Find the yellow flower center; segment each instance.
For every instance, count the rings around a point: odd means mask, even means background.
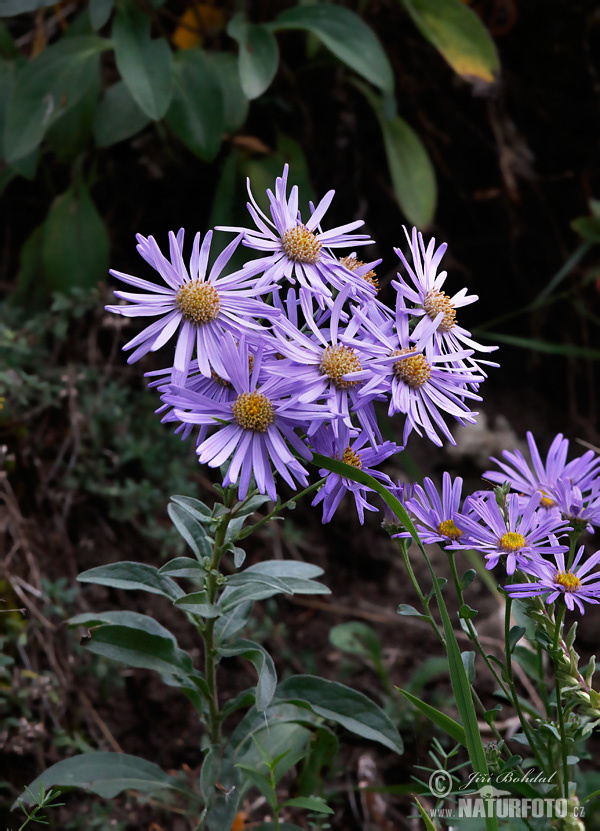
[[[526,543],[525,538],[519,532],[507,532],[500,538],[499,542],[500,548],[507,552],[514,552],[524,547]]]
[[[423,307],[430,318],[434,320],[441,311],[443,313],[443,317],[439,326],[440,331],[447,332],[453,328],[456,322],[456,312],[450,299],[445,292],[432,289],[427,293],[423,302]]]
[[[431,369],[427,360],[423,354],[418,354],[411,357],[400,360],[393,364],[393,371],[396,377],[412,388],[419,388],[428,381],[431,375]],[[409,346],[400,350],[396,350],[392,355],[403,355],[413,351]]]
[[[274,407],[266,396],[259,392],[256,391],[252,392],[239,394],[233,405],[233,414],[236,421],[243,429],[265,432],[275,419],[275,414]]]
[[[293,228],[287,230],[284,234],[281,241],[283,250],[289,259],[295,262],[313,264],[319,262],[322,245],[316,238],[314,233],[301,224]]]
[[[556,502],[542,490],[540,490],[542,497],[541,502],[540,500],[540,505],[545,508],[550,508],[556,506]]]
[[[580,580],[576,575],[569,571],[566,572],[562,571],[556,574],[554,581],[556,584],[564,587],[565,591],[570,592],[574,592],[582,586]]]
[[[352,466],[360,470],[362,466],[360,455],[353,450],[349,445],[343,452],[341,460],[344,463]]]
[[[339,260],[340,264],[349,270],[354,271],[366,264],[364,262],[359,260],[354,256],[347,256]],[[376,294],[379,290],[379,283],[374,270],[370,270],[361,276],[361,278],[374,287]]]
[[[338,389],[346,389],[351,388],[357,385],[359,381],[344,380],[343,376],[348,373],[362,370],[360,361],[354,349],[341,345],[326,346],[319,365],[320,372],[330,378]]]
[[[209,323],[216,319],[220,310],[220,302],[218,293],[215,287],[209,283],[203,283],[198,280],[184,283],[178,291],[175,297],[176,304],[185,319],[197,325]]]
[[[452,540],[456,540],[461,537],[463,533],[456,525],[452,519],[448,519],[441,522],[438,528],[438,533],[442,536],[447,537]]]

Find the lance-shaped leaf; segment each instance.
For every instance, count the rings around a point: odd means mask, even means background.
[[[218,645],[224,643],[230,639],[248,624],[253,608],[253,601],[248,602],[239,604],[218,619],[215,624],[214,631],[215,643]]]
[[[266,574],[282,579],[293,578],[308,580],[323,574],[323,569],[316,565],[294,560],[263,560],[245,569],[243,573]]]
[[[165,574],[174,577],[183,577],[201,580],[206,576],[206,570],[203,564],[189,557],[179,557],[170,561],[161,567],[158,573],[161,575]]]
[[[176,600],[174,605],[183,610],[205,618],[211,619],[219,617],[222,612],[218,605],[212,604],[211,605],[207,591],[201,591],[184,595]]]
[[[168,513],[171,520],[179,533],[185,540],[196,555],[199,560],[212,555],[212,545],[202,524],[187,511],[182,507],[172,502],[168,506]]]
[[[256,691],[256,709],[260,712],[264,712],[271,702],[277,685],[277,677],[274,663],[270,655],[260,644],[247,640],[241,640],[230,645],[219,647],[218,653],[224,657],[240,656],[250,661],[256,669],[258,680]]]
[[[152,39],[150,31],[150,18],[132,4],[120,8],[116,14],[112,29],[112,33],[117,67],[134,100],[145,114],[154,121],[164,116],[169,106],[173,91],[173,62],[171,49],[164,38]]]
[[[201,49],[179,51],[175,56],[174,69],[174,92],[172,101],[166,116],[166,121],[175,134],[187,148],[205,161],[211,161],[218,154],[224,129],[224,103],[221,85],[210,58]]]
[[[140,590],[165,596],[174,601],[184,595],[183,591],[174,581],[167,577],[159,574],[157,568],[146,564],[128,561],[121,562],[92,568],[80,574],[77,579],[81,582],[93,583],[126,590]]]
[[[437,187],[432,163],[421,140],[411,127],[398,114],[390,119],[386,115],[382,100],[364,84],[355,82],[355,86],[364,94],[376,114],[382,132],[391,179],[397,201],[410,223],[422,228],[426,227],[432,220],[437,200]]]
[[[249,100],[255,99],[264,93],[271,83],[276,74],[279,62],[279,52],[277,42],[270,28],[261,24],[252,24],[246,21],[242,15],[236,15],[231,21],[227,30],[228,34],[239,43],[239,73],[242,90]]]
[[[383,91],[390,92],[394,89],[394,80],[391,65],[380,42],[371,28],[356,13],[340,6],[317,4],[318,5],[297,6],[281,13],[271,25],[271,30],[302,29],[310,32],[320,39],[332,53],[356,72]]]
[[[491,82],[499,69],[499,61],[495,45],[487,30],[476,13],[460,0],[400,0],[423,35],[442,55],[454,70],[463,77]]]
[[[210,509],[205,504],[198,500],[193,498],[181,495],[171,495],[171,501],[185,509],[188,513],[199,521],[205,523],[209,523],[214,521],[214,518]]]
[[[396,687],[397,690],[404,695],[413,706],[421,712],[456,742],[466,747],[466,740],[464,728],[460,724],[450,717],[403,689]]]
[[[397,729],[389,717],[382,709],[363,694],[337,682],[309,675],[299,675],[288,678],[277,688],[276,695],[278,701],[289,701],[299,706],[306,706],[317,715],[340,724],[348,730],[369,740],[378,742],[399,754],[403,753],[403,743]]]
[[[110,800],[125,790],[133,790],[149,794],[155,794],[164,789],[184,790],[179,782],[173,777],[166,774],[156,764],[137,757],[126,754],[109,752],[97,752],[77,755],[54,764],[46,770],[29,785],[29,792],[38,793],[41,784],[46,791],[52,788],[82,788]],[[31,805],[33,801],[28,793],[24,792],[13,805],[13,809],[20,804]]]
[[[99,53],[111,46],[107,39],[94,36],[73,36],[61,40],[45,49],[42,53],[20,67],[16,75],[14,86],[7,109],[4,140],[4,150],[6,161],[11,163],[28,155],[39,145],[50,125],[77,103],[90,87],[94,74],[98,73]]]

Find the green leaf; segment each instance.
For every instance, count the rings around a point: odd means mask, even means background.
[[[269,574],[253,572],[249,572],[245,571],[232,575],[227,578],[227,585],[231,587],[236,587],[259,584],[273,588],[282,593],[288,594],[292,594],[285,581]]]
[[[397,611],[398,614],[402,616],[413,616],[425,620],[429,619],[427,616],[420,612],[413,606],[408,604],[399,604]]]
[[[303,808],[310,811],[314,811],[326,814],[334,814],[333,810],[327,806],[325,800],[320,797],[309,796],[311,797],[298,797],[290,799],[283,803],[284,807],[296,807]]]
[[[201,49],[180,50],[175,56],[174,75],[175,82],[173,98],[165,119],[169,126],[186,147],[205,161],[211,161],[218,154],[224,129],[224,105],[221,84],[210,59]]]
[[[242,89],[240,75],[238,69],[238,61],[234,55],[224,52],[204,53],[212,64],[214,72],[220,85],[223,99],[223,132],[232,133],[239,129],[245,122],[248,114],[249,102]]]
[[[277,677],[274,663],[270,655],[261,645],[248,640],[241,640],[227,646],[220,647],[218,651],[223,657],[241,656],[250,661],[256,669],[258,677],[256,692],[256,709],[260,712],[264,712],[271,702],[277,685]]]
[[[42,245],[41,255],[43,268],[49,288],[53,291],[67,292],[74,288],[90,288],[106,278],[109,262],[109,242],[106,228],[83,182],[75,183],[68,191],[55,199],[43,224]]]
[[[378,742],[399,754],[403,752],[402,740],[395,726],[386,713],[363,694],[339,683],[314,676],[304,675],[290,677],[280,684],[276,693],[277,699],[281,701],[290,701],[300,706],[306,706],[316,714],[340,724],[348,730],[367,739]]]
[[[97,109],[94,124],[94,136],[97,147],[105,147],[127,139],[137,134],[150,123],[150,119],[137,105],[123,81],[119,81],[107,89]]]
[[[108,586],[115,588],[129,590],[140,590],[164,596],[174,601],[185,594],[183,590],[170,578],[160,575],[155,567],[136,562],[124,561],[116,563],[97,567],[85,571],[78,576],[78,581]]]
[[[235,634],[246,626],[250,618],[253,607],[253,602],[238,604],[238,605],[228,612],[224,614],[216,621],[214,630],[215,644],[219,645],[232,638]]]
[[[236,15],[231,21],[227,30],[228,34],[239,43],[239,75],[242,89],[246,97],[250,100],[254,99],[263,94],[270,85],[277,71],[279,62],[279,52],[277,42],[270,28],[266,25],[249,23],[240,15]]]
[[[426,831],[439,831],[435,825],[432,821],[429,815],[425,810],[417,797],[413,795],[418,809],[425,824]]]
[[[360,75],[383,91],[390,92],[394,89],[393,71],[383,47],[371,28],[357,15],[348,9],[338,6],[319,4],[287,9],[279,15],[271,25],[271,30],[301,29],[313,33],[339,59]]]
[[[262,793],[271,809],[273,810],[277,804],[277,797],[274,789],[267,774],[259,771],[253,765],[242,763],[237,763],[236,766],[242,772],[252,785],[258,789]]]
[[[262,721],[261,729],[252,734],[252,739],[240,760],[245,765],[259,769],[267,758],[273,767],[273,775],[277,783],[291,768],[307,755],[311,731],[304,726],[293,722],[280,723],[271,721],[268,717],[270,710],[265,714],[260,714],[254,711]],[[268,726],[264,726],[267,718]]]
[[[360,655],[380,661],[382,656],[382,649],[380,641],[374,630],[368,625],[358,621],[351,621],[336,625],[329,631],[329,641],[334,647],[350,654]]]
[[[201,591],[185,595],[174,601],[174,605],[178,608],[206,618],[211,619],[219,617],[221,613],[219,606],[210,603],[207,591]]]
[[[89,88],[94,76],[98,74],[99,53],[111,46],[107,39],[94,36],[73,36],[61,40],[45,49],[42,53],[20,67],[17,73],[6,116],[4,147],[6,160],[9,164],[29,154],[39,145],[50,125],[77,103]]]
[[[183,577],[201,580],[206,574],[206,570],[203,564],[189,557],[178,557],[168,562],[158,570],[158,574],[166,574],[172,577]]]
[[[168,513],[171,520],[179,533],[187,543],[200,561],[204,558],[212,556],[212,543],[208,538],[203,525],[190,515],[190,513],[180,506],[172,502],[168,506]]]
[[[100,30],[107,22],[111,14],[113,6],[113,0],[90,0],[89,11],[90,20],[94,31]]]
[[[219,599],[218,605],[223,612],[227,612],[240,603],[265,599],[281,593],[290,594],[330,594],[330,590],[322,584],[315,581],[289,577],[284,580],[280,580],[281,588],[274,585],[274,577],[268,586],[262,578],[255,583],[251,583],[238,587],[227,587]],[[251,569],[245,569],[244,574],[248,573]]]
[[[466,738],[464,728],[460,724],[450,717],[403,689],[396,687],[399,692],[406,697],[409,702],[456,742],[466,747]]]
[[[526,634],[526,628],[521,626],[514,626],[510,629],[509,636],[509,648],[511,653],[513,653],[517,644],[522,637]]]
[[[495,45],[487,30],[476,13],[460,0],[400,0],[425,38],[435,47],[458,74],[468,79],[477,79],[491,83],[499,69],[499,61]]]
[[[586,240],[592,243],[600,243],[600,218],[596,217],[581,217],[571,221],[571,227]]]
[[[470,684],[474,683],[476,674],[475,667],[475,651],[464,651],[461,653],[461,657],[467,678]]]
[[[433,166],[424,145],[411,127],[398,115],[389,120],[386,116],[382,100],[371,90],[360,82],[355,83],[372,107],[378,119],[383,136],[389,170],[396,198],[403,212],[411,224],[424,228],[431,222],[435,211],[437,196],[437,188]]]
[[[151,617],[135,612],[118,610],[98,613],[83,613],[69,619],[68,623],[69,627],[84,626],[89,628],[102,625],[111,624],[138,630],[166,639],[170,639],[174,645],[176,641],[172,633]]]
[[[29,786],[30,791],[37,792],[42,785],[46,790],[52,787],[65,788],[82,788],[110,800],[125,790],[133,790],[152,795],[166,789],[183,790],[178,781],[165,773],[156,765],[141,758],[121,753],[97,752],[77,755],[54,764],[34,780]],[[13,805],[13,809],[20,804],[32,805],[31,797],[24,792]]]
[[[168,632],[168,637],[151,633],[143,629],[113,624],[107,624],[93,628],[89,639],[84,642],[85,647],[91,652],[132,667],[156,671],[171,683],[179,685],[193,670],[193,663],[189,654],[178,648],[172,635]]]
[[[47,140],[57,158],[63,162],[70,162],[86,149],[90,139],[100,90],[100,72],[95,72],[91,77],[89,87],[75,105],[70,108],[51,125],[47,134]]]
[[[323,574],[323,569],[318,566],[305,562],[293,560],[263,560],[245,569],[244,573],[249,573],[269,575],[281,579],[292,578],[296,578],[304,580],[310,580]]]
[[[190,497],[178,495],[171,496],[171,501],[183,508],[194,518],[200,522],[207,523],[214,521],[214,518],[210,509],[205,504],[198,500]]]
[[[0,0],[0,17],[8,17],[41,9],[55,4],[55,0]]]
[[[132,5],[119,8],[114,21],[112,31],[117,67],[123,80],[135,101],[143,112],[153,120],[160,120],[167,112],[173,93],[173,61],[171,49],[164,38],[152,39],[150,35],[150,18],[141,11]]]

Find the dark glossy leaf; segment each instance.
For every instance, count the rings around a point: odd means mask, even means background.
[[[135,135],[145,128],[151,120],[138,106],[124,83],[120,81],[107,89],[97,109],[94,124],[94,136],[97,146],[105,147],[127,139]]]
[[[266,25],[249,23],[239,14],[230,22],[227,32],[239,43],[239,75],[242,89],[246,97],[251,100],[257,98],[267,90],[274,78],[278,68],[279,60],[279,52],[277,42],[270,28]]]
[[[39,145],[50,125],[77,103],[89,88],[93,78],[98,72],[99,53],[111,46],[107,39],[94,36],[74,36],[63,39],[48,47],[39,55],[18,69],[7,112],[4,139],[5,156],[9,163],[27,155]]]
[[[46,791],[53,787],[64,788],[82,788],[110,800],[125,790],[131,789],[149,794],[154,794],[165,789],[181,790],[181,786],[174,777],[169,776],[153,763],[128,754],[105,752],[96,752],[77,755],[52,765],[29,785],[29,790],[36,794],[41,784]],[[20,802],[31,806],[32,800],[25,791],[19,798],[14,807]]]
[[[201,49],[191,49],[178,52],[175,57],[174,72],[175,85],[172,102],[166,116],[166,121],[175,134],[187,148],[204,160],[211,161],[217,154],[221,143],[224,126],[224,104],[221,84],[209,57]]]
[[[158,120],[164,116],[170,104],[173,92],[173,62],[171,49],[164,38],[152,39],[150,32],[150,18],[139,9],[131,5],[119,9],[114,20],[112,31],[117,67],[123,80],[140,109],[151,119]]]
[[[96,32],[105,25],[111,15],[113,7],[113,0],[90,0],[89,7],[89,14],[92,27]]]
[[[276,694],[277,700],[290,701],[300,706],[306,705],[316,714],[340,724],[348,730],[367,739],[378,742],[399,754],[403,752],[402,740],[395,726],[387,714],[363,694],[337,682],[309,675],[302,676],[298,675],[289,678],[279,685]]]
[[[90,196],[86,186],[81,182],[73,185],[70,189],[55,200],[43,225],[42,244],[42,262],[48,286],[53,291],[67,292],[73,288],[91,288],[106,279],[109,262],[109,243],[106,228]]]
[[[281,13],[270,26],[275,31],[290,29],[302,29],[310,32],[320,39],[323,43],[334,55],[367,80],[384,91],[391,92],[395,86],[391,65],[381,44],[372,29],[355,13],[340,6],[317,4],[318,5],[297,6]]]
[[[221,88],[223,99],[223,131],[227,133],[235,132],[245,123],[249,108],[249,102],[242,88],[238,67],[238,61],[234,55],[224,52],[206,53],[211,62]]]
[[[74,160],[78,155],[86,150],[91,136],[100,89],[100,72],[93,74],[88,88],[78,102],[57,119],[50,127],[47,133],[47,140],[54,153],[61,162],[68,162]]]
[[[141,563],[126,561],[92,568],[80,574],[77,579],[81,582],[88,582],[120,589],[131,590],[140,590],[165,596],[174,601],[185,594],[183,590],[170,578],[160,575],[155,567]]]
[[[219,653],[224,657],[240,656],[251,662],[257,671],[258,681],[256,691],[256,709],[260,712],[264,712],[271,702],[277,685],[277,677],[274,663],[270,655],[260,644],[247,640],[242,640],[219,648]]]
[[[424,228],[432,221],[437,199],[437,187],[433,167],[428,154],[419,137],[409,125],[399,116],[388,119],[384,111],[382,100],[366,86],[355,84],[363,93],[373,108],[378,119],[383,136],[389,170],[396,198],[403,212],[411,224]]]
[[[423,35],[442,55],[457,73],[468,79],[474,78],[489,82],[493,81],[499,69],[499,61],[495,45],[478,15],[460,0],[400,0]]]

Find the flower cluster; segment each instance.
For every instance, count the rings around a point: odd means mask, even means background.
[[[199,461],[215,468],[227,464],[224,485],[238,484],[242,499],[252,484],[275,500],[277,476],[293,488],[308,486],[306,462],[315,451],[373,474],[391,488],[391,479],[374,468],[403,447],[383,439],[377,420],[376,402],[387,402],[389,416],[404,416],[403,445],[413,431],[440,446],[443,439],[454,442],[447,422],[473,423],[477,414],[471,410],[489,362],[480,357],[496,347],[478,345],[457,321],[457,309],[477,299],[464,289],[450,297],[442,290],[447,272],[438,270],[446,246],[424,241],[415,228],[407,237],[407,253],[395,248],[399,261],[393,308],[378,299],[377,260],[359,260],[355,249],[373,243],[367,234],[358,233],[362,219],[329,229],[322,227],[334,194],[332,190],[302,218],[296,185],[289,189],[287,165],[272,192],[267,190],[268,214],[262,210],[248,186],[248,209],[254,227],[216,229],[236,235],[210,265],[211,232],[194,238],[189,265],[183,259],[184,233],[169,234],[169,257],[162,253],[153,237],[138,236],[138,252],[161,276],[163,285],[113,270],[112,275],[145,293],[114,292],[123,303],[106,307],[125,316],[158,318],[126,344],[130,363],[160,348],[177,335],[173,365],[152,375],[151,385],[159,388],[162,397],[161,416],[185,437],[198,426],[197,451]],[[368,488],[337,474],[322,472],[326,479],[314,502],[323,505],[323,521],[329,521],[346,491],[353,494],[361,523],[366,510],[375,510],[367,501]],[[245,248],[250,252],[247,262],[238,270],[231,269],[231,257]]]
[[[509,596],[519,599],[542,596],[551,604],[561,596],[571,611],[576,607],[583,613],[583,602],[600,603],[600,572],[596,569],[600,564],[600,551],[586,558],[584,545],[574,552],[575,541],[581,532],[600,525],[600,457],[591,450],[567,462],[569,442],[560,434],[554,438],[544,463],[532,434],[528,432],[527,437],[531,458],[529,462],[519,450],[503,452],[504,462],[493,459],[502,471],[488,470],[483,477],[499,486],[494,491],[478,493],[466,498],[461,510],[462,480],[444,473],[441,498],[431,479],[426,479],[423,488],[417,484],[404,503],[414,519],[421,539],[426,543],[437,542],[451,550],[474,549],[484,554],[487,569],[493,569],[501,562],[509,576],[519,572],[525,580],[503,586]]]

